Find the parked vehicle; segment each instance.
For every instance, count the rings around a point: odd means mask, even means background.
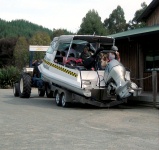
[[[14,83],[13,90],[14,96],[16,97],[20,96],[22,98],[29,98],[31,94],[31,88],[33,87],[38,88],[41,92],[40,91],[39,96],[44,96],[45,94],[45,89],[43,85],[43,82],[40,77],[39,74],[38,66],[41,62],[41,60],[37,60],[33,62],[33,56],[35,52],[46,52],[49,46],[41,46],[31,45],[29,46],[30,58],[28,67],[24,67],[21,73],[19,80]]]

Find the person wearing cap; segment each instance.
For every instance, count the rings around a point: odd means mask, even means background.
[[[113,51],[118,51],[118,50],[117,46],[112,46],[111,49]]]
[[[118,60],[119,62],[120,60],[120,56],[118,50],[118,49],[116,46],[112,46],[111,48],[111,52],[109,54],[109,61],[113,60],[114,59]]]

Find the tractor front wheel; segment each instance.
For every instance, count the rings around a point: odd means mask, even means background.
[[[19,95],[19,83],[15,83],[13,86],[13,93],[15,97],[18,97]]]
[[[25,73],[21,75],[19,86],[19,94],[21,98],[29,98],[31,93],[31,76],[28,74]]]

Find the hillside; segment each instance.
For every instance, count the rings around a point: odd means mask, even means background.
[[[52,32],[52,31],[48,29],[38,25],[25,20],[19,20],[7,21],[0,19],[0,40],[1,38],[5,38],[16,37],[23,36],[29,39],[30,38],[31,38],[34,33],[38,31],[45,32],[47,32],[50,36],[51,38]]]

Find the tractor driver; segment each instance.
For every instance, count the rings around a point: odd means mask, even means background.
[[[41,74],[38,68],[38,67],[41,63],[43,61],[35,60],[32,64],[32,66],[34,66],[33,76],[32,81],[33,81],[33,85],[36,87],[42,88],[43,84],[43,81],[41,79]]]

